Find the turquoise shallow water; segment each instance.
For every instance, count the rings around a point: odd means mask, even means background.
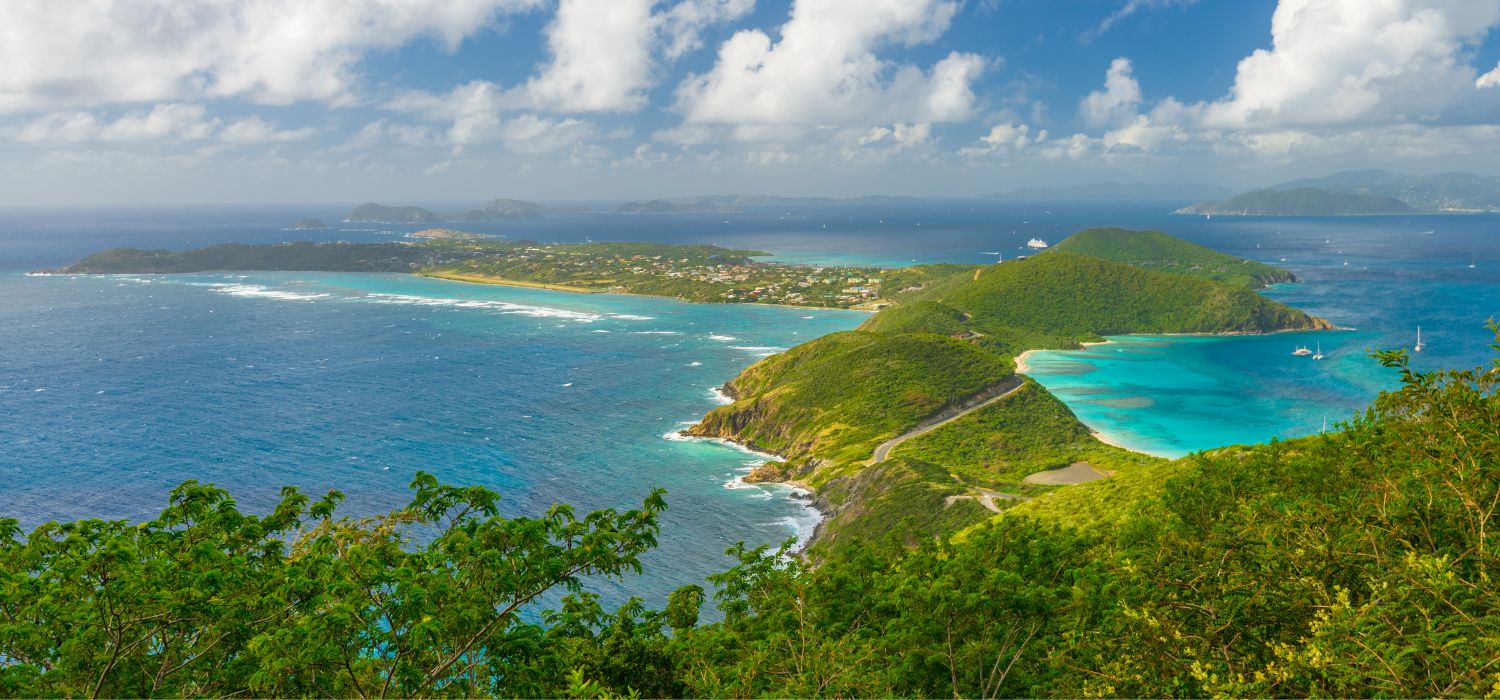
[[[1084,422],[1113,441],[1151,453],[1173,457],[1208,448],[1310,434],[1349,418],[1369,404],[1379,391],[1397,386],[1396,374],[1368,357],[1376,349],[1411,348],[1421,325],[1426,351],[1410,356],[1416,369],[1465,368],[1488,364],[1495,355],[1485,321],[1500,317],[1500,228],[1495,217],[1430,216],[1411,221],[1393,217],[1353,219],[1249,219],[1182,222],[1197,242],[1292,269],[1303,281],[1266,290],[1266,295],[1324,318],[1345,329],[1340,331],[1209,338],[1128,337],[1078,351],[1033,353],[1030,374],[1064,400]],[[1321,347],[1326,359],[1319,361],[1290,354],[1298,346]]]

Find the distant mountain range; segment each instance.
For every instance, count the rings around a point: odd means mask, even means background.
[[[1098,182],[1085,184],[1050,187],[1037,187],[1025,186],[1002,192],[980,195],[980,198],[1025,201],[1056,201],[1061,200],[1090,201],[1139,200],[1207,200],[1224,198],[1233,194],[1233,190],[1216,185],[1189,183],[1138,183]]]
[[[1423,176],[1408,175],[1382,170],[1343,171],[1323,178],[1300,179],[1245,193],[1224,201],[1200,203],[1177,211],[1182,214],[1267,215],[1358,215],[1371,214],[1500,211],[1500,177],[1454,172]]]
[[[851,198],[793,197],[758,195],[710,195],[695,197],[668,198],[629,202],[614,208],[615,213],[736,213],[747,207],[806,207],[902,203],[920,201],[915,197],[892,196],[864,196]],[[473,221],[489,221],[540,217],[548,214],[586,211],[585,209],[551,207],[523,200],[496,197],[478,208],[458,213],[441,213],[418,206],[389,206],[373,203],[362,204],[345,215],[344,221],[357,222],[409,224]]]
[[[1415,209],[1399,200],[1383,196],[1338,192],[1308,187],[1284,190],[1267,189],[1250,191],[1223,201],[1202,203],[1180,209],[1174,213],[1185,214],[1271,216],[1362,215],[1410,213]]]
[[[916,202],[920,200],[914,197],[873,195],[849,198],[806,197],[793,197],[758,195],[709,195],[707,196],[658,199],[629,202],[616,208],[616,213],[737,213],[748,207],[797,207],[884,204]]]

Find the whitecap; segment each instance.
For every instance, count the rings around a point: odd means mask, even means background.
[[[214,287],[213,291],[234,296],[253,298],[263,298],[292,301],[307,301],[332,296],[325,293],[304,293],[270,289],[261,285],[243,284],[228,284]]]
[[[734,399],[726,394],[721,387],[716,386],[710,388],[708,392],[716,402],[722,405],[726,405],[734,403]]]
[[[738,340],[738,338],[732,336],[722,335],[709,335],[708,337],[709,339],[723,342],[726,342]]]
[[[635,331],[631,334],[658,335],[680,335],[680,333],[676,331],[660,331],[655,330],[651,331]]]
[[[654,320],[654,317],[629,314],[608,314],[613,318],[624,320],[641,321]]]
[[[516,314],[548,318],[559,318],[581,322],[592,322],[602,317],[598,314],[545,307],[523,305],[501,301],[429,297],[410,295],[378,293],[371,293],[364,298],[374,303],[494,310],[506,314]]]
[[[690,363],[689,362],[687,366],[692,367],[697,367],[702,366],[703,363],[699,361],[694,361]]]

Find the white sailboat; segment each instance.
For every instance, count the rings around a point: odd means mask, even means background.
[[[1312,354],[1312,351],[1304,346],[1297,346],[1294,350],[1292,354],[1294,356],[1308,356]]]
[[[1421,329],[1419,325],[1417,328],[1417,339],[1414,348],[1413,348],[1415,352],[1422,352],[1424,347],[1421,337]]]
[[[1312,356],[1312,360],[1320,360],[1324,359],[1324,355],[1321,351],[1321,347],[1320,342],[1316,344],[1317,346],[1316,352]]]

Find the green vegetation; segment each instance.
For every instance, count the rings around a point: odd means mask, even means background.
[[[896,301],[855,331],[822,337],[752,366],[725,387],[737,401],[710,412],[690,433],[734,440],[784,457],[751,475],[756,480],[799,481],[815,489],[826,520],[816,539],[818,552],[891,531],[940,534],[1021,501],[992,493],[1029,498],[1057,489],[1022,482],[1029,475],[1082,462],[1106,473],[1128,473],[1160,461],[1101,443],[1064,405],[1033,383],[982,408],[978,407],[1012,385],[1012,356],[1033,348],[1071,348],[1107,334],[1261,332],[1298,328],[1327,328],[1329,324],[1261,296],[1250,288],[1251,276],[1238,279],[1217,270],[1231,257],[1154,232],[1094,230],[1034,258],[983,266],[933,265],[885,272],[885,298]],[[891,463],[879,463],[878,444],[931,427],[930,431],[894,445]],[[1258,275],[1279,279],[1281,270],[1246,267]],[[1107,260],[1104,255],[1152,264],[1151,268]]]
[[[888,310],[867,322],[863,329],[881,332],[936,331],[966,334],[1002,352],[1017,353],[1028,349],[1077,347],[1078,342],[1101,340],[1103,335],[1139,333],[1249,333],[1298,328],[1328,328],[1327,323],[1263,297],[1246,287],[1067,252],[1065,240],[1058,250],[1028,259],[975,268],[969,273],[958,272],[918,289],[894,296],[909,308]],[[1184,265],[1167,261],[1159,265],[1170,270]],[[1147,233],[1149,239],[1163,234]]]
[[[970,343],[934,334],[888,335],[855,331],[828,335],[757,363],[726,385],[729,394],[741,400],[710,412],[691,432],[698,435],[732,438],[788,457],[788,473],[800,477],[817,466],[866,460],[876,444],[902,432],[949,403],[972,394],[1007,377],[1013,369],[1009,360]],[[816,486],[829,479],[831,472],[823,471],[809,477]]]
[[[1174,213],[1182,214],[1259,215],[1270,216],[1332,216],[1411,213],[1414,209],[1397,198],[1379,195],[1332,191],[1307,187],[1282,190],[1253,190],[1221,202],[1207,202],[1186,207]]]
[[[1298,281],[1290,272],[1266,264],[1221,253],[1210,248],[1176,238],[1158,231],[1133,231],[1115,228],[1095,228],[1076,233],[1055,246],[1051,250],[1091,256],[1105,260],[1260,289],[1270,284]]]
[[[115,248],[91,255],[59,272],[70,274],[158,274],[237,270],[242,271],[272,270],[370,272],[412,272],[438,259],[444,249],[403,244],[371,244],[299,242],[275,245],[225,244],[187,251],[143,250],[132,248]]]
[[[552,586],[574,587],[583,575],[632,572],[655,541],[662,502],[658,493],[642,509],[576,517],[565,506],[534,519],[497,516],[494,493],[439,485],[419,476],[413,505],[372,519],[335,518],[336,495],[316,502],[290,489],[267,516],[242,515],[227,493],[189,482],[176,491],[161,517],[137,526],[121,522],[49,523],[23,538],[13,520],[0,523],[0,693],[8,696],[1491,697],[1500,692],[1500,550],[1495,549],[1496,502],[1500,501],[1500,365],[1423,374],[1410,369],[1402,352],[1379,355],[1402,376],[1402,389],[1384,394],[1337,431],[1303,439],[1219,450],[1068,488],[1006,510],[956,537],[915,537],[910,530],[867,526],[816,564],[771,550],[734,547],[737,564],[709,581],[674,593],[661,611],[632,600],[611,613],[581,591],[542,615],[543,626],[520,620],[516,607]],[[892,512],[904,503],[935,509],[951,495],[932,466],[896,457],[850,486],[851,497]],[[945,529],[988,515],[970,500],[954,500]],[[700,623],[700,605],[711,595],[722,617]],[[854,489],[892,483],[871,497],[854,497]]]
[[[1032,489],[1021,485],[1022,478],[1034,473],[1067,466],[1080,461],[1111,471],[1128,471],[1138,466],[1155,464],[1161,460],[1100,443],[1064,404],[1029,378],[1024,387],[1011,397],[968,415],[938,430],[918,437],[900,446],[893,455],[940,465],[961,476],[965,482],[1024,493]]]

